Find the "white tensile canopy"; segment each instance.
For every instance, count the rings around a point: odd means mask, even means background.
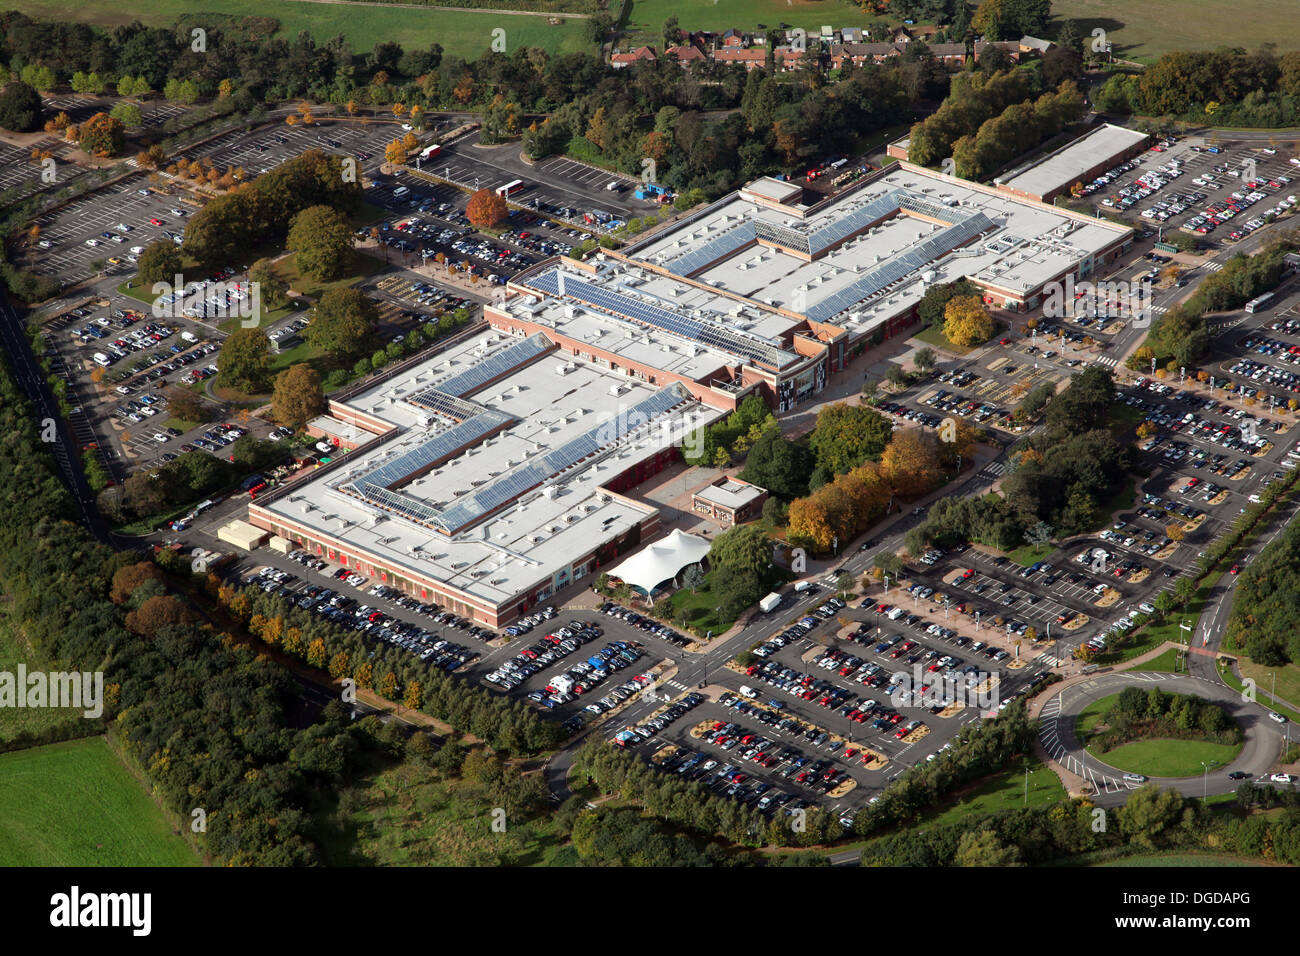
[[[647,546],[608,571],[610,576],[620,578],[626,583],[649,594],[664,581],[675,578],[678,573],[690,565],[700,563],[710,550],[711,544],[707,539],[675,529],[664,539]]]

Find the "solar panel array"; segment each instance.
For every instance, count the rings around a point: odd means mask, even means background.
[[[443,512],[438,520],[439,527],[450,535],[625,437],[632,431],[691,399],[690,393],[678,383],[674,383],[636,403],[617,417],[592,428],[556,449],[463,496]]]
[[[565,295],[614,316],[626,318],[706,344],[778,370],[795,360],[796,356],[778,347],[641,301],[635,298],[593,284],[571,275],[565,274]],[[559,295],[558,269],[551,269],[531,279],[530,284],[540,292]]]
[[[455,374],[432,387],[438,391],[457,397],[465,396],[494,380],[548,353],[555,346],[543,333],[537,333],[511,346],[472,365],[460,373]]]
[[[361,480],[367,483],[387,487],[401,482],[414,472],[437,463],[493,431],[515,420],[512,416],[493,409],[484,409],[481,413],[434,435],[398,457],[366,474]]]
[[[975,214],[935,233],[891,259],[836,294],[809,308],[806,314],[810,320],[825,321],[852,305],[882,290],[891,284],[919,271],[927,265],[982,232],[996,225],[982,213]]]
[[[671,273],[678,276],[688,276],[707,265],[732,253],[755,241],[757,234],[754,224],[746,221],[672,261],[666,268]]]
[[[439,527],[440,512],[431,506],[411,497],[368,482],[363,479],[352,486],[344,486],[341,490],[351,493],[386,511],[430,527]]]
[[[839,219],[812,232],[810,238],[810,253],[816,255],[846,238],[866,228],[876,221],[897,212],[900,207],[899,197],[902,191],[895,189],[871,200]]]

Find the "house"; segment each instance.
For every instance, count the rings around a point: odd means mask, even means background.
[[[864,33],[863,29],[854,27],[841,28],[841,39],[844,44],[856,43],[860,43],[864,42]]]
[[[898,44],[905,44],[912,41],[914,37],[913,33],[903,26],[899,26],[890,33],[890,42]]]
[[[1018,52],[1028,54],[1032,54],[1043,55],[1056,45],[1051,41],[1026,35],[1021,38],[1018,43]]]
[[[721,34],[721,45],[725,48],[742,48],[748,45],[745,34],[738,30],[734,29],[728,29]]]
[[[842,69],[847,61],[859,67],[869,63],[881,64],[891,57],[901,55],[901,50],[893,43],[854,43],[832,44],[830,48],[830,61],[832,68]]]
[[[617,69],[628,67],[639,61],[653,61],[657,59],[655,51],[650,46],[643,46],[631,52],[615,53],[611,55],[611,67]]]
[[[664,55],[675,60],[684,68],[688,68],[695,63],[706,63],[710,57],[698,46],[692,43],[684,45],[676,46],[666,49]]]

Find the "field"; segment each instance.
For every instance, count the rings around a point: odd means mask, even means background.
[[[382,41],[398,41],[407,49],[426,49],[434,43],[468,60],[488,52],[493,29],[504,29],[508,52],[522,46],[539,46],[553,53],[595,50],[585,36],[585,20],[564,18],[558,25],[549,24],[545,16],[518,16],[487,12],[467,12],[412,5],[396,7],[358,6],[348,3],[322,3],[299,0],[226,0],[212,5],[227,15],[274,17],[280,22],[280,37],[292,42],[299,32],[306,30],[322,43],[340,32],[347,37],[355,53],[365,53]],[[179,16],[204,8],[186,0],[120,0],[114,3],[83,4],[60,0],[16,0],[7,6],[33,17],[57,21],[74,20],[109,28],[138,20],[149,26],[171,26]]]
[[[1167,867],[1176,868],[1197,867],[1254,867],[1271,865],[1259,860],[1224,855],[1185,853],[1176,854],[1164,853],[1157,853],[1130,856],[1089,865],[1097,867]]]
[[[1156,657],[1140,666],[1140,671],[1159,671],[1175,673],[1186,673],[1187,669],[1185,663],[1180,660],[1181,652],[1175,648],[1170,648]]]
[[[185,842],[173,833],[166,819],[119,761],[103,737],[99,737],[0,755],[0,866],[193,866],[200,862]]]
[[[1026,804],[1026,781],[1024,769],[1011,770],[992,776],[954,802],[947,804],[933,816],[927,815],[925,823],[956,824],[982,814],[996,813],[1026,806],[1050,805],[1067,799],[1067,794],[1055,773],[1040,763],[1034,762],[1028,777],[1028,795]]]
[[[1300,705],[1300,666],[1293,664],[1272,668],[1257,664],[1242,656],[1237,664],[1243,677],[1255,679],[1259,702],[1273,709],[1267,694],[1273,692],[1275,686],[1279,699]]]
[[[755,31],[759,22],[774,29],[781,23],[805,29],[812,36],[817,35],[823,25],[837,27],[866,25],[872,18],[862,12],[860,8],[843,0],[702,0],[688,3],[681,0],[635,0],[627,27],[628,31],[662,50],[662,25],[669,16],[677,15],[681,29],[722,31],[729,28]]]
[[[1229,4],[1208,0],[1057,0],[1052,4],[1053,28],[1062,19],[1074,19],[1084,37],[1089,36],[1094,28],[1104,29],[1117,57],[1150,63],[1167,51],[1238,46],[1253,50],[1266,40],[1276,44],[1280,50],[1300,48],[1300,35],[1295,30],[1295,6],[1287,0],[1242,0]]]

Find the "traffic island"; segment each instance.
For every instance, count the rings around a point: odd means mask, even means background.
[[[1117,590],[1111,587],[1107,587],[1106,589],[1095,603],[1095,606],[1102,608],[1107,608],[1116,604],[1122,597],[1121,593]]]
[[[930,728],[925,723],[918,727],[902,738],[903,743],[909,745],[916,743],[928,736],[930,732]]]
[[[1084,614],[1080,614],[1060,627],[1067,631],[1075,631],[1087,625],[1091,620],[1089,616]]]
[[[1151,574],[1151,568],[1144,566],[1134,574],[1128,577],[1128,582],[1135,584],[1145,581]]]
[[[1243,469],[1235,475],[1230,476],[1228,480],[1233,481],[1242,481],[1254,474],[1254,466]]]
[[[1206,514],[1201,514],[1193,519],[1184,523],[1182,526],[1184,533],[1190,534],[1199,528],[1209,516]]]
[[[661,765],[678,752],[679,748],[674,744],[669,744],[652,754],[649,760],[652,765]]]
[[[1178,546],[1177,541],[1154,554],[1154,559],[1158,561],[1165,562],[1171,558],[1177,550]]]

